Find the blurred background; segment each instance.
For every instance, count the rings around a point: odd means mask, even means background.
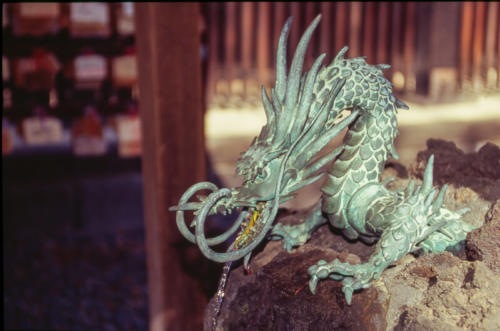
[[[288,44],[289,60],[302,33],[317,14],[322,13],[322,22],[313,36],[306,59],[306,69],[324,51],[329,63],[344,45],[350,46],[346,57],[366,56],[369,64],[387,63],[393,66],[384,73],[392,83],[396,95],[411,107],[399,113],[400,135],[396,142],[401,164],[410,167],[429,137],[450,140],[467,153],[478,150],[486,141],[500,145],[500,6],[498,2],[334,2],[110,3],[2,3],[2,67],[3,89],[2,138],[4,329],[125,330],[200,330],[204,306],[215,290],[221,266],[206,262],[192,245],[178,235],[174,214],[167,210],[192,183],[208,179],[220,186],[237,186],[241,179],[234,175],[235,162],[266,121],[260,101],[260,86],[273,87],[276,49],[279,32],[288,16],[294,16]],[[296,209],[310,206],[319,196],[319,183],[303,192],[293,204]]]

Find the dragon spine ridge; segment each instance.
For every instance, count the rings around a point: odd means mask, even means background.
[[[460,219],[468,210],[453,212],[443,207],[446,185],[439,191],[432,186],[433,155],[428,161],[422,185],[417,187],[411,181],[405,191],[391,191],[386,186],[387,182],[380,182],[380,176],[388,157],[398,158],[393,141],[399,133],[396,116],[398,108],[409,108],[392,94],[392,86],[383,75],[382,70],[391,67],[385,64],[374,66],[367,64],[364,57],[344,59],[348,48],[344,47],[328,66],[320,66],[326,54],[319,56],[307,73],[301,73],[309,39],[320,21],[320,14],[306,30],[298,45],[287,76],[286,50],[291,18],[287,20],[279,39],[277,57],[276,83],[269,96],[262,87],[262,99],[268,122],[237,163],[237,173],[245,177],[241,187],[218,190],[212,183],[198,183],[188,189],[176,207],[178,227],[187,239],[197,244],[208,258],[225,263],[245,256],[244,262],[246,267],[252,251],[270,229],[270,239],[281,239],[287,251],[306,242],[313,231],[328,221],[350,239],[360,239],[369,243],[377,242],[375,251],[366,263],[352,265],[335,260],[329,263],[322,260],[309,268],[311,292],[315,292],[318,281],[327,277],[342,281],[346,302],[350,304],[354,290],[366,288],[390,265],[408,253],[417,251],[438,252],[457,249],[473,227]],[[277,224],[271,229],[279,203],[294,197],[292,192],[319,179],[325,173],[315,174],[319,169],[332,161],[322,188],[322,197],[303,223],[291,226]],[[242,207],[244,211],[229,231],[215,238],[206,239],[203,228],[206,216],[219,211],[230,212]],[[255,215],[257,210],[259,216],[252,222],[258,225],[255,231],[242,231],[247,237],[235,240],[244,244],[225,253],[216,253],[208,247],[222,242],[235,232],[246,215]],[[313,161],[314,156],[347,126],[348,130],[345,136],[342,145],[326,156]],[[184,210],[198,210],[193,224],[196,228],[196,235],[192,234],[184,224]],[[205,188],[215,191],[199,203],[187,203],[196,190]],[[350,115],[340,121],[342,110],[351,110]]]

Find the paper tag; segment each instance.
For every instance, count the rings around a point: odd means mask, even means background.
[[[76,2],[70,4],[70,17],[71,21],[75,23],[94,24],[107,24],[109,21],[109,13],[108,4],[104,3],[94,3]]]
[[[119,155],[122,157],[129,157],[140,156],[142,151],[141,140],[142,142],[141,125],[140,118],[137,116],[119,116],[117,119],[118,150]]]
[[[19,3],[19,13],[22,18],[33,19],[51,19],[58,18],[60,11],[60,3],[46,3],[28,2],[26,3]]]
[[[63,138],[63,127],[62,123],[59,119],[51,117],[47,118],[31,117],[31,118],[24,119],[22,123],[24,140],[25,140],[26,144],[33,145],[52,144],[61,142]]]
[[[106,57],[99,55],[83,55],[78,57],[74,59],[75,71],[75,77],[77,81],[80,80],[86,81],[90,80],[95,81],[100,81],[105,79],[107,75],[107,70]]]
[[[113,79],[116,85],[123,86],[131,86],[135,84],[137,80],[137,63],[135,55],[125,55],[118,57],[114,58],[112,62],[112,73]]]
[[[128,35],[133,34],[135,29],[134,20],[134,5],[130,2],[125,2],[127,3],[122,3],[120,9],[117,14],[117,30],[119,34],[124,35]]]
[[[133,2],[123,2],[122,4],[122,8],[123,12],[126,16],[133,17],[134,15],[134,6]]]

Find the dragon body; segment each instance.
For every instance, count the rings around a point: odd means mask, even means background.
[[[340,229],[345,237],[352,240],[357,239],[377,244],[374,252],[366,263],[354,265],[336,260],[328,262],[322,260],[309,268],[310,288],[314,294],[319,279],[331,278],[342,282],[347,303],[351,304],[353,292],[368,287],[389,266],[408,253],[419,251],[428,252],[440,252],[459,248],[472,226],[462,221],[460,217],[468,210],[450,211],[442,206],[446,190],[446,185],[440,191],[433,187],[433,156],[429,159],[421,187],[412,181],[405,190],[394,191],[387,188],[388,181],[380,182],[380,176],[389,157],[398,158],[393,142],[399,133],[397,123],[397,108],[409,108],[392,94],[392,86],[381,73],[388,65],[370,66],[363,57],[348,59],[343,58],[348,49],[344,47],[329,65],[321,66],[325,54],[320,55],[307,73],[302,73],[304,57],[310,37],[320,20],[319,15],[307,29],[297,47],[288,74],[286,62],[286,45],[291,19],[285,24],[279,40],[277,56],[276,83],[269,96],[263,87],[263,102],[267,118],[267,123],[238,162],[236,171],[245,178],[241,187],[219,190],[211,183],[199,183],[191,187],[172,210],[177,210],[177,225],[186,238],[196,244],[207,257],[218,262],[227,262],[242,258],[246,267],[253,249],[265,238],[280,239],[288,251],[306,242],[318,227],[328,222],[334,227]],[[273,224],[279,204],[292,198],[296,190],[317,180],[326,174],[316,172],[330,163],[322,189],[322,197],[306,219],[298,225]],[[231,212],[241,209],[241,215],[231,229],[217,237],[207,239],[204,234],[205,217],[209,214],[219,212]],[[314,158],[320,150],[347,126],[348,130],[340,147],[320,158]],[[217,253],[209,247],[222,242],[239,230],[238,237],[227,252]],[[191,233],[184,223],[184,210],[195,210],[195,234]],[[215,191],[197,203],[187,201],[199,189],[209,189]],[[351,114],[343,118],[343,110],[349,110]]]

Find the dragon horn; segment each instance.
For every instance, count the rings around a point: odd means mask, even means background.
[[[433,172],[434,156],[433,154],[429,157],[428,162],[426,168],[424,172],[422,188],[422,194],[428,194],[432,188],[433,180]]]
[[[410,181],[405,192],[405,195],[408,197],[412,195],[414,190],[415,183],[414,180],[410,180]]]
[[[305,124],[307,120],[309,113],[310,108],[313,101],[313,95],[314,83],[316,82],[317,74],[319,70],[321,64],[326,55],[324,52],[316,60],[307,75],[302,93],[300,104],[297,108],[297,112],[290,115],[294,117],[294,121],[290,133],[292,141],[300,134],[300,130]]]
[[[437,197],[432,206],[433,211],[436,212],[440,209],[444,201],[444,199],[448,185],[446,183],[441,189]]]
[[[434,198],[438,192],[436,189],[432,189],[428,195],[427,196],[424,203],[424,208],[427,209],[432,205],[432,202]]]
[[[267,122],[265,126],[264,126],[259,135],[259,140],[263,140],[268,137],[269,137],[270,133],[271,135],[273,134],[268,131],[274,129],[275,116],[275,112],[274,108],[269,99],[269,97],[266,90],[264,86],[262,86],[262,99],[265,111]]]
[[[313,21],[307,29],[299,42],[291,64],[290,73],[287,81],[287,85],[285,105],[285,109],[290,109],[294,108],[297,102],[297,98],[299,93],[299,85],[306,51],[311,37],[313,32],[319,23],[321,19],[321,15],[318,15]]]
[[[320,158],[303,170],[303,177],[306,178],[313,174],[314,173],[322,167],[331,161],[336,157],[344,150],[344,146],[342,145],[341,145],[333,151],[326,155]]]
[[[312,34],[321,19],[321,15],[318,15],[307,29],[299,42],[293,58],[289,74],[287,80],[283,111],[289,114],[297,105],[300,88],[300,84],[303,66],[306,50]],[[279,141],[286,139],[286,131],[288,130],[290,122],[294,120],[294,117],[290,115],[287,120],[277,121],[277,128],[275,138]]]
[[[286,22],[281,32],[278,44],[277,57],[276,61],[277,65],[276,68],[276,94],[281,104],[285,97],[287,81],[286,66],[287,59],[286,58],[287,41],[289,32],[293,17],[290,17]]]

